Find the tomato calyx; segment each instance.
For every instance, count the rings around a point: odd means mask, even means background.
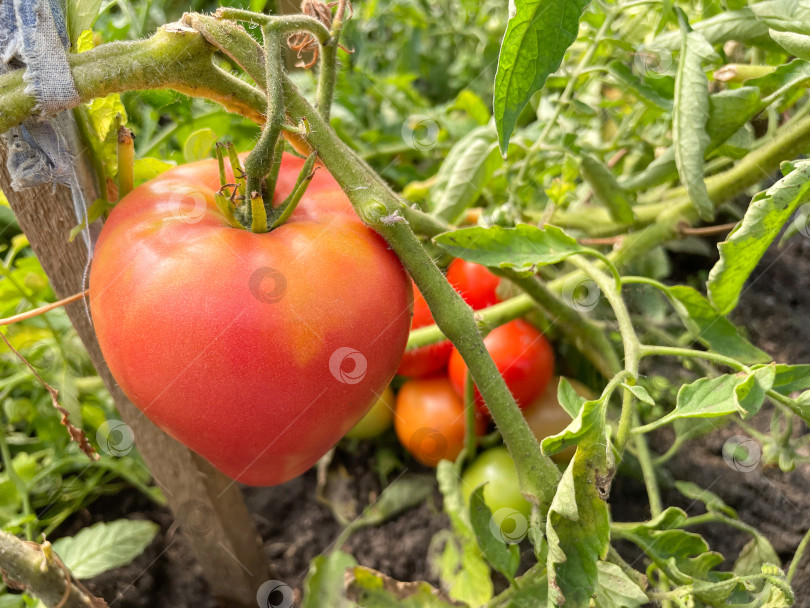
[[[309,184],[314,176],[315,152],[309,155],[303,165],[293,188],[289,195],[278,206],[273,203],[275,186],[282,156],[280,152],[277,156],[279,162],[271,168],[270,175],[262,182],[262,192],[256,191],[247,192],[247,175],[236,152],[231,143],[216,144],[216,156],[219,167],[220,188],[215,194],[215,201],[218,209],[232,227],[248,230],[258,234],[271,231],[285,223],[290,217],[305,193]],[[233,176],[233,181],[228,181],[223,148],[227,151],[229,162]],[[283,139],[278,147],[283,149]]]

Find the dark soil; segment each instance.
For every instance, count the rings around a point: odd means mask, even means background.
[[[764,531],[787,566],[804,532],[810,527],[810,465],[800,465],[791,474],[759,466],[749,472],[739,472],[726,465],[721,448],[728,438],[745,432],[731,424],[694,441],[667,465],[673,479],[690,480],[717,494],[746,522]],[[131,565],[90,580],[87,587],[117,608],[215,608],[183,536],[173,531],[171,515],[133,491],[96,501],[89,511],[74,518],[65,534],[101,519],[146,517],[160,523],[163,530],[151,547]],[[749,330],[752,340],[782,362],[810,362],[810,301],[805,292],[810,270],[810,241],[799,235],[784,250],[771,249],[752,278],[734,316],[737,322]],[[342,529],[328,507],[316,501],[316,474],[312,472],[277,488],[245,488],[245,496],[279,580],[299,590],[311,559],[332,544]],[[427,565],[428,545],[434,533],[448,524],[440,509],[438,492],[432,499],[379,527],[359,530],[344,547],[362,564],[382,571],[399,580],[435,580]],[[348,490],[361,507],[373,501],[382,488],[371,466],[374,450],[369,448],[353,456],[339,451],[336,459],[352,479]],[[610,496],[615,520],[641,520],[649,517],[644,486],[630,476],[617,477]],[[709,526],[699,529],[713,549],[726,555],[729,567],[748,538],[745,534],[723,526]],[[810,607],[810,558],[799,570],[795,581],[798,607]],[[701,503],[693,504],[673,489],[664,489],[664,504],[683,507],[692,515],[703,512]],[[653,436],[653,450],[664,452],[672,436],[664,430]],[[691,266],[707,268],[706,259],[677,259],[680,272]],[[629,550],[625,556],[643,571],[646,564]],[[754,423],[766,430],[769,417],[758,416]]]

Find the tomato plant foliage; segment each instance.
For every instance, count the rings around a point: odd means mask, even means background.
[[[91,277],[91,307],[104,354],[121,387],[167,430],[238,480],[278,484],[310,467],[378,401],[380,421],[334,448],[349,454],[370,439],[380,479],[395,478],[364,509],[330,489],[329,480],[344,474],[329,451],[319,465],[320,499],[346,528],[336,544],[314,559],[303,583],[304,605],[520,607],[790,606],[807,587],[796,574],[806,544],[785,564],[756,521],[742,521],[724,490],[673,477],[666,465],[711,428],[727,425],[735,430],[718,455],[731,477],[772,467],[784,475],[809,461],[810,369],[750,333],[735,310],[774,257],[810,237],[810,102],[810,8],[794,0],[671,2],[664,0],[544,0],[357,3],[333,33],[342,34],[343,51],[322,38],[317,70],[287,69],[266,54],[259,70],[249,61],[273,46],[267,14],[219,13],[232,38],[221,41],[202,17],[184,18],[185,34],[202,27],[219,76],[230,80],[224,108],[158,86],[205,92],[205,74],[195,84],[116,82],[76,111],[107,192],[91,205],[89,220],[108,217]],[[64,314],[57,311],[10,326],[8,340],[60,391],[63,405],[104,456],[83,475],[84,460],[64,434],[47,392],[4,350],[0,498],[2,529],[34,541],[104,494],[130,486],[161,502],[133,448],[110,440],[119,423]],[[435,584],[394,580],[349,554],[344,541],[361,528],[376,526],[434,495],[447,519],[417,560],[429,562]],[[215,9],[211,2],[66,2],[68,35],[88,66],[110,40],[124,40],[150,60],[141,40],[183,11]],[[113,521],[56,541],[53,548],[79,578],[128,562],[154,538],[154,525]],[[0,309],[5,317],[53,299],[48,282],[7,207],[0,206],[3,228]],[[256,148],[272,161],[281,130],[297,144],[258,176],[247,162],[248,183],[260,184],[247,198],[233,170],[232,196],[223,198],[211,148],[226,141],[239,153]],[[271,314],[244,289],[254,268],[238,257],[282,272],[289,292]],[[329,353],[359,338],[367,348],[369,386],[347,382],[340,367],[329,376]],[[122,178],[114,126],[125,121],[136,133],[133,181],[148,183],[113,208]],[[636,478],[649,499],[633,522],[612,511],[617,474]],[[739,554],[716,552],[699,524],[746,535]],[[167,191],[190,185],[205,199],[203,218],[193,217]],[[307,184],[276,229],[260,235],[262,208],[271,220],[285,197]],[[268,127],[228,112],[239,97],[259,101],[252,118],[270,116]],[[279,424],[311,426],[267,451],[265,438]],[[306,153],[305,140],[321,163],[310,181],[292,149]],[[248,301],[253,324],[218,340]],[[225,6],[274,13],[276,2],[233,2]],[[413,277],[416,297],[412,321],[407,278],[383,237]],[[307,2],[303,9],[336,16],[347,7]],[[301,412],[329,382],[329,406]],[[696,514],[665,502],[674,493],[704,510]],[[202,251],[200,235],[216,215],[217,237]],[[396,406],[384,390],[398,365]],[[14,102],[14,75],[3,75],[0,88]],[[490,347],[516,326],[526,330],[501,342],[508,357]],[[476,312],[456,300],[433,262]],[[50,509],[54,494],[68,483],[76,487]],[[193,383],[177,382],[178,369],[194,369]],[[322,338],[307,342],[301,315]],[[22,598],[5,593],[1,605],[22,606]],[[424,474],[407,471],[416,462],[436,468]],[[288,235],[310,229],[304,243]],[[245,473],[259,458],[259,474]]]

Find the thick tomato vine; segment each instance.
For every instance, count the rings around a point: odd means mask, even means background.
[[[362,224],[332,177],[322,168],[317,171],[308,190],[288,222],[267,234],[256,234],[230,226],[217,208],[213,196],[219,185],[216,161],[204,161],[176,168],[132,191],[114,209],[100,234],[90,275],[90,305],[99,342],[112,373],[125,393],[156,424],[234,479],[254,485],[276,485],[305,471],[362,418],[394,375],[408,336],[412,298],[411,284],[398,259],[381,238]],[[288,194],[302,165],[300,159],[285,155],[276,191],[276,203]]]

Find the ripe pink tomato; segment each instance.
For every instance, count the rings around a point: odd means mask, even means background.
[[[204,161],[175,168],[134,190],[114,208],[99,237],[90,275],[90,305],[99,342],[111,371],[126,395],[158,426],[236,480],[253,485],[276,485],[303,473],[363,417],[392,378],[402,355],[409,331],[412,294],[409,277],[383,240],[360,222],[334,179],[322,168],[317,171],[309,189],[287,224],[262,235],[230,226],[215,205],[214,194],[219,185],[216,161]],[[275,202],[288,194],[303,162],[285,154]]]

